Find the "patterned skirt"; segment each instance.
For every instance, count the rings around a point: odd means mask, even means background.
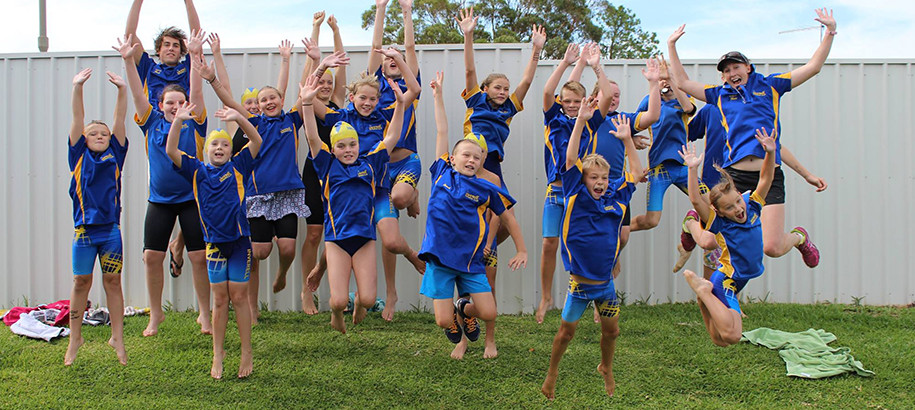
[[[252,218],[263,217],[271,221],[278,220],[289,214],[294,214],[300,218],[306,218],[311,215],[311,211],[306,204],[305,199],[305,189],[288,190],[246,197],[247,213],[247,217]]]

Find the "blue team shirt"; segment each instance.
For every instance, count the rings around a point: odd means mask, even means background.
[[[676,98],[666,101],[662,99],[659,119],[648,129],[652,141],[648,156],[649,160],[649,167],[655,167],[668,160],[672,160],[678,163],[684,163],[678,152],[687,141],[687,125],[690,115],[685,112]],[[643,112],[648,111],[649,96],[645,96],[636,111]]]
[[[139,125],[144,135],[149,165],[149,190],[148,201],[155,203],[179,203],[194,200],[191,183],[174,170],[172,161],[165,152],[166,139],[172,123],[165,120],[164,115],[157,108],[152,108],[140,118],[140,114],[135,114],[135,122]],[[207,125],[206,114],[204,111],[199,118],[188,120],[183,122],[178,145],[178,149],[186,153],[193,153],[198,160],[202,160],[202,151]],[[201,118],[201,122],[196,121]]]
[[[718,107],[727,136],[726,147],[725,168],[750,155],[765,158],[765,152],[755,138],[755,129],[764,128],[771,133],[774,128],[779,131],[776,137],[776,164],[781,164],[780,149],[780,138],[779,103],[781,96],[791,90],[791,72],[766,76],[758,73],[754,65],[746,85],[739,86],[735,89],[730,84],[718,85],[706,85],[705,92],[706,101]]]
[[[73,202],[74,226],[87,225],[119,223],[121,208],[121,176],[128,148],[127,140],[122,147],[116,137],[112,135],[107,149],[100,153],[92,152],[86,144],[86,137],[81,135],[76,143],[72,145],[68,142],[68,161],[71,174],[71,180],[69,192]]]
[[[427,208],[427,217],[425,234],[419,254],[422,260],[431,261],[460,272],[469,273],[484,273],[483,251],[488,230],[487,210],[491,210],[498,216],[514,205],[515,201],[505,190],[481,178],[465,176],[455,171],[448,160],[448,153],[434,161],[430,169],[433,184]]]
[[[628,173],[622,178],[611,180],[605,193],[598,199],[592,198],[582,179],[582,164],[579,160],[575,165],[561,173],[566,206],[563,215],[561,237],[561,244],[564,267],[569,272],[596,281],[612,280],[612,272],[619,253],[619,234],[622,227],[622,220],[636,187],[632,175]]]
[[[721,117],[717,107],[711,104],[705,104],[688,123],[688,138],[691,142],[705,137],[705,147],[703,163],[703,168],[701,176],[702,182],[711,187],[718,183],[721,174],[713,167],[716,164],[721,167],[725,159],[725,145],[726,135],[725,130],[721,122]]]
[[[763,241],[761,225],[761,210],[766,201],[754,191],[752,193],[747,192],[742,195],[746,206],[747,220],[743,223],[739,223],[726,218],[718,218],[711,208],[706,230],[716,235],[716,239],[722,251],[717,269],[732,279],[750,279],[760,276],[764,272],[763,259]]]
[[[173,84],[178,84],[184,88],[187,93],[190,89],[189,77],[190,71],[190,54],[187,54],[176,66],[172,67],[161,63],[157,63],[144,51],[137,66],[138,71],[144,90],[151,105],[158,108],[158,101],[160,92],[168,85]]]
[[[464,135],[472,132],[483,135],[486,140],[489,152],[496,152],[500,159],[504,158],[504,144],[509,134],[509,126],[514,115],[523,110],[523,105],[513,92],[509,99],[500,106],[492,107],[487,100],[487,95],[478,85],[470,90],[465,90],[461,93],[467,107],[463,129]]]
[[[545,136],[544,161],[546,175],[549,182],[559,181],[560,168],[565,166],[567,149],[576,118],[567,116],[563,111],[557,95],[555,100],[551,107],[544,114]],[[591,136],[598,130],[604,119],[599,110],[595,110],[592,118],[588,120],[583,130],[579,150],[579,157],[586,155],[588,147],[586,142],[591,140]]]
[[[416,108],[419,102],[419,94],[416,98],[405,110],[401,136],[395,148],[404,148],[417,153],[416,132]],[[396,94],[385,79],[382,68],[380,66],[375,74],[379,81],[380,87],[379,100],[378,104],[385,111],[390,111],[384,115],[389,121],[392,116],[396,103]],[[406,92],[407,88],[405,80],[402,77],[394,81],[400,88],[402,92]],[[417,72],[416,77],[417,81],[421,84],[421,75]]]
[[[376,146],[383,140],[390,120],[390,117],[393,113],[393,109],[385,110],[379,102],[374,111],[368,116],[363,116],[357,112],[351,103],[345,108],[341,109],[327,108],[323,122],[324,125],[331,127],[339,121],[343,121],[349,123],[356,131],[359,137],[360,156],[367,155],[371,152],[375,151]]]
[[[385,168],[389,160],[389,155],[383,142],[367,155],[361,155],[352,165],[344,165],[333,156],[326,144],[322,145],[322,149],[312,157],[315,169],[322,184],[324,208],[324,236],[327,241],[341,240],[358,236],[375,240],[374,215],[374,197],[381,182],[386,176]]]
[[[296,189],[304,189],[297,161],[297,151],[299,140],[298,132],[304,123],[299,112],[292,110],[271,118],[263,114],[249,117],[248,121],[256,127],[263,141],[250,178],[246,180],[246,192],[250,195],[258,195]]]
[[[587,150],[581,156],[594,153],[601,155],[610,165],[609,179],[613,180],[621,178],[624,174],[626,166],[625,144],[609,132],[617,130],[612,122],[612,118],[622,115],[629,119],[631,133],[634,135],[641,130],[638,124],[642,113],[613,112],[608,114],[600,125],[592,138],[585,139],[584,134],[581,143]]]
[[[173,166],[180,175],[192,183],[194,195],[197,202],[204,239],[207,243],[223,243],[230,242],[242,237],[250,237],[250,230],[246,215],[244,179],[252,172],[255,160],[246,146],[228,162],[221,166],[206,164],[182,152],[182,163],[180,168]]]

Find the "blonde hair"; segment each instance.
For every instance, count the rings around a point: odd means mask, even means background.
[[[716,164],[713,167],[722,175],[718,183],[709,189],[709,200],[712,206],[717,207],[718,200],[724,195],[732,191],[737,191],[734,181],[727,171]]]
[[[264,85],[261,89],[257,91],[257,98],[259,101],[259,95],[266,90],[271,90],[275,91],[280,98],[284,98],[284,96],[282,92],[276,88],[272,86],[268,85]]]
[[[589,154],[582,159],[582,173],[583,175],[588,171],[593,168],[598,168],[602,170],[610,171],[610,165],[602,155],[598,154]]]
[[[350,95],[355,95],[359,88],[365,86],[371,87],[377,91],[375,92],[380,92],[380,84],[377,77],[373,74],[362,72],[359,78],[346,85],[347,90]]]
[[[597,83],[592,87],[591,97],[596,97],[600,91],[599,83]],[[610,84],[617,85],[618,87],[618,83],[613,80],[612,80],[607,79]]]
[[[581,97],[585,97],[586,90],[584,86],[580,82],[576,81],[568,81],[561,87],[560,94],[560,99],[562,99],[562,91],[567,90],[575,93]]]
[[[494,81],[498,79],[504,79],[508,82],[508,79],[506,75],[499,73],[491,73],[481,82],[480,87],[481,89],[486,88]]]

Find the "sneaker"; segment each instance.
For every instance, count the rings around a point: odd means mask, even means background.
[[[820,256],[818,249],[812,241],[808,232],[802,227],[795,227],[790,233],[796,233],[800,235],[804,238],[804,242],[796,247],[802,255],[805,263],[808,267],[813,268],[818,265]]]
[[[462,338],[463,334],[462,328],[459,325],[457,314],[455,312],[454,318],[452,323],[449,327],[444,329],[444,332],[447,337],[452,343],[456,344],[460,342]]]
[[[687,213],[684,219],[681,234],[680,241],[683,248],[686,252],[690,252],[696,247],[696,243],[691,234],[687,229],[685,224],[688,220],[692,219],[698,221],[700,221],[699,215],[694,209],[690,209]]]
[[[464,307],[471,302],[467,298],[461,297],[454,302],[457,313],[460,318],[460,323],[464,333],[470,341],[474,341],[478,340],[480,333],[479,325],[476,318],[467,316],[464,312]]]

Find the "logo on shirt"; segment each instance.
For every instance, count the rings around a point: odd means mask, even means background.
[[[376,125],[374,126],[370,126],[369,129],[370,131],[375,130],[382,130],[383,128],[383,126],[381,125]]]
[[[468,193],[465,193],[465,197],[475,202],[479,202],[480,199],[479,196]]]
[[[447,189],[449,190],[453,189],[449,186],[447,185],[449,184],[443,183],[442,186]]]
[[[612,205],[608,205],[604,207],[605,212],[606,211],[610,211],[614,210],[614,206]]]
[[[99,160],[102,161],[106,161],[106,160],[114,158],[113,154],[108,154],[104,156]]]
[[[357,176],[360,177],[367,177],[368,175],[368,171],[366,170],[361,170],[358,174]]]
[[[766,91],[757,91],[753,92],[753,95],[763,97],[767,95]]]
[[[731,95],[730,97],[729,95],[729,99],[732,101],[736,100],[739,98],[735,95]]]
[[[186,72],[186,68],[182,68],[180,69],[175,73],[178,75],[184,74]]]
[[[292,128],[291,127],[287,127],[282,129],[281,129],[280,133],[283,134],[283,133],[287,133],[292,132]]]
[[[227,172],[219,178],[219,182],[223,182],[231,176],[231,175],[232,174]]]
[[[153,73],[158,75],[162,73],[162,70],[158,68],[157,68],[153,70]]]
[[[750,222],[750,224],[754,224],[758,218],[759,215],[758,214],[754,214],[751,219]]]

